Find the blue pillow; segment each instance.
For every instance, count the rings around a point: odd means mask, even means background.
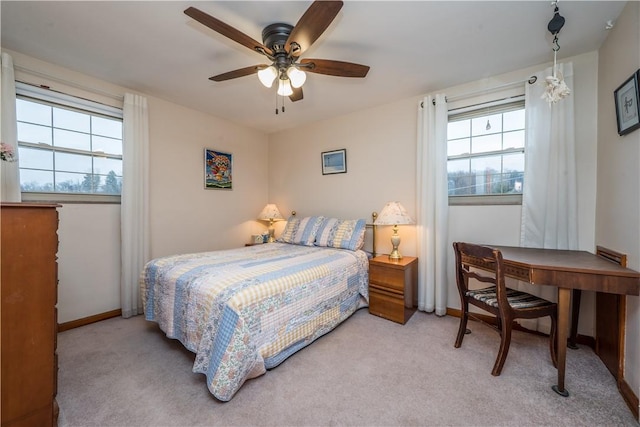
[[[364,239],[366,227],[366,223],[364,219],[352,220],[342,220],[334,218],[326,218],[323,222],[318,231],[315,244],[316,246],[337,248],[353,250],[357,250],[362,248],[364,244]]]
[[[281,236],[277,240],[278,242],[295,244],[309,246],[313,246],[318,229],[325,219],[323,216],[314,216],[300,219],[292,217],[289,218]]]

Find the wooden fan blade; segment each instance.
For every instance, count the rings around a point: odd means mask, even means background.
[[[195,20],[224,36],[250,49],[259,53],[263,52],[269,55],[274,54],[271,50],[259,42],[238,30],[198,9],[193,7],[190,7],[184,11],[184,13]]]
[[[224,81],[245,76],[257,73],[261,69],[268,67],[267,65],[261,64],[260,65],[256,65],[235,70],[220,74],[209,78],[211,80],[218,82]]]
[[[302,87],[298,88],[293,88],[292,86],[293,94],[289,96],[289,99],[293,102],[295,102],[303,99],[303,94]]]
[[[290,55],[297,58],[315,42],[331,23],[335,18],[343,5],[343,1],[325,1],[317,0],[308,8],[292,30],[285,44],[285,48]],[[291,43],[296,43],[292,48]]]
[[[364,78],[367,74],[370,68],[371,67],[363,65],[347,62],[330,60],[316,59],[302,59],[300,62],[301,65],[305,65],[309,64],[309,66],[304,66],[300,68],[301,70],[314,73],[344,77],[349,77]]]

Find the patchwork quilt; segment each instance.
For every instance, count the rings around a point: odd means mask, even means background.
[[[229,401],[246,380],[261,375],[316,339],[330,331],[360,308],[368,305],[368,259],[364,251],[275,243],[229,250],[170,256],[156,259],[147,263],[141,275],[140,284],[146,319],[157,323],[169,338],[178,339],[189,350],[196,354],[193,372],[206,374],[209,391],[221,401]]]

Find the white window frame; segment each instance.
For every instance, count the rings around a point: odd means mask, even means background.
[[[74,96],[44,88],[20,82],[16,82],[16,97],[20,99],[25,99],[50,105],[66,107],[84,113],[92,113],[110,118],[123,119],[123,113],[122,109],[97,102],[87,99]],[[90,203],[119,204],[121,201],[121,195],[86,193],[70,193],[51,191],[53,192],[21,192],[22,201],[64,203],[79,203],[83,204]],[[64,149],[65,152],[75,152],[83,154],[88,154],[82,150]],[[18,146],[30,147],[34,145],[29,143],[22,143],[18,140]]]
[[[462,115],[470,117],[488,115],[494,112],[507,112],[510,105],[521,105],[526,109],[524,94],[491,101],[484,102],[464,107],[449,109],[448,114],[449,118],[454,117],[458,118]],[[522,194],[488,194],[486,195],[452,195],[448,196],[449,206],[464,205],[522,205]],[[482,156],[493,154],[507,154],[515,152],[521,152],[526,154],[524,146],[522,149],[502,150],[492,153],[482,153]],[[475,155],[469,154],[466,156],[454,156],[460,158],[473,158]],[[525,122],[525,132],[527,126]],[[448,155],[447,162],[450,158]]]

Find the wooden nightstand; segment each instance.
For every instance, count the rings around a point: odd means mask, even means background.
[[[400,323],[405,324],[415,311],[417,306],[417,278],[418,268],[417,257],[404,257],[396,262],[390,261],[387,255],[381,255],[369,260],[369,313]]]

